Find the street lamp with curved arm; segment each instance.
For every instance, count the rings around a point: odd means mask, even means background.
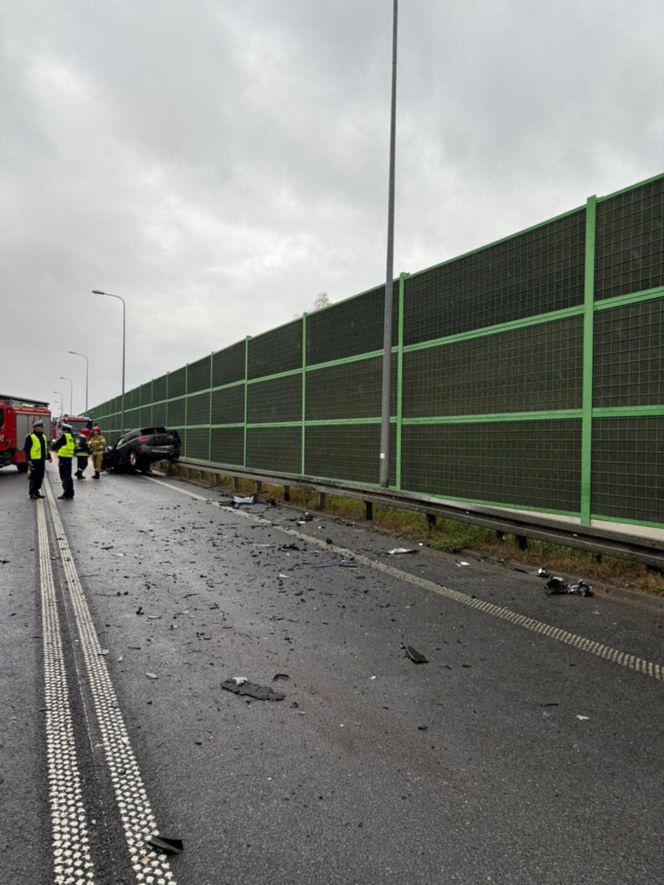
[[[122,350],[122,385],[121,408],[121,421],[120,436],[124,435],[124,415],[125,393],[125,357],[126,335],[126,305],[124,300],[121,296],[106,292],[102,290],[92,290],[92,293],[106,296],[116,298],[122,302],[123,312],[123,327]]]
[[[87,355],[77,352],[69,350],[68,353],[73,355],[77,355],[84,358],[86,361],[86,365],[85,398],[85,413],[87,417],[88,411],[88,379],[89,361]]]
[[[71,379],[64,376],[60,376],[60,380],[65,380],[69,382],[70,386],[70,403],[69,416],[73,415],[73,383]]]

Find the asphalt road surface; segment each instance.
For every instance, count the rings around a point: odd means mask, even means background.
[[[387,554],[403,543],[370,528],[321,514],[305,522],[300,511],[261,503],[233,510],[220,492],[154,476],[106,475],[77,483],[75,501],[60,501],[56,468],[49,466],[47,499],[28,501],[26,477],[0,469],[0,828],[1,885],[176,883],[183,885],[297,885],[301,883],[471,883],[645,885],[663,882],[664,763],[664,607],[609,597],[545,596],[541,578],[472,559],[436,554],[424,547],[409,555]],[[237,677],[284,694],[282,700],[263,700],[225,690],[221,683]],[[183,840],[184,851],[169,857],[150,848],[144,841],[154,835]],[[403,645],[426,655],[427,663],[414,663]]]

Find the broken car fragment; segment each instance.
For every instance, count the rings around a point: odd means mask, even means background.
[[[221,683],[221,688],[239,695],[245,695],[259,700],[276,701],[284,700],[286,694],[276,691],[268,686],[261,685],[247,681],[238,685],[236,679],[230,678]]]

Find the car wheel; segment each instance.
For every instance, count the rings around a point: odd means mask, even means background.
[[[145,475],[150,473],[151,465],[147,462],[143,462],[140,466],[140,472]]]
[[[138,469],[139,465],[139,460],[136,452],[132,450],[129,452],[128,461],[130,467],[134,470]]]

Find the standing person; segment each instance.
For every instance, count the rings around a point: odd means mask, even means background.
[[[29,483],[29,496],[31,500],[45,497],[40,491],[44,477],[46,460],[52,461],[44,433],[44,421],[37,418],[33,423],[33,431],[26,436],[24,446],[25,457],[30,466]]]
[[[103,457],[107,446],[107,441],[101,434],[101,427],[96,423],[93,427],[93,433],[92,437],[89,441],[88,446],[93,458],[93,465],[95,472],[93,478],[99,480],[103,461]]]
[[[71,500],[74,498],[74,490],[72,478],[72,463],[75,452],[75,443],[71,432],[72,428],[69,424],[62,424],[60,437],[52,446],[52,450],[58,453],[58,461],[59,473],[63,487],[63,493],[58,499]]]
[[[88,441],[91,432],[87,427],[83,427],[80,432],[76,440],[76,445],[75,452],[77,459],[77,469],[75,474],[78,479],[85,479],[84,472],[88,465],[89,452]]]

